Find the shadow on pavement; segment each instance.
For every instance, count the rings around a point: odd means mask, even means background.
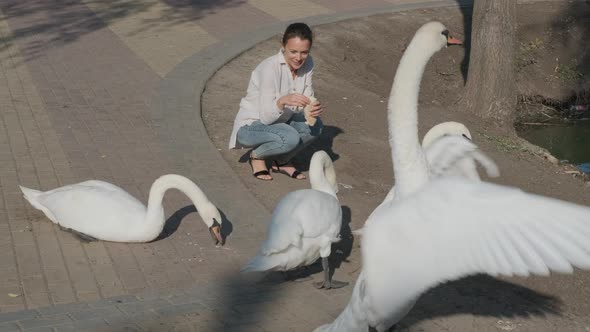
[[[400,324],[408,327],[425,320],[461,314],[470,314],[480,316],[507,317],[518,317],[541,316],[548,314],[559,314],[560,300],[550,295],[543,294],[519,285],[481,274],[465,278],[438,286],[431,290],[421,297],[414,308]]]
[[[194,205],[190,204],[178,210],[173,214],[166,220],[164,228],[159,236],[151,242],[158,241],[166,238],[175,233],[179,226],[182,220],[188,215],[192,213],[197,213],[197,210]],[[226,215],[223,211],[218,208],[223,222],[222,223],[221,233],[223,238],[227,241],[228,236],[233,232],[233,225],[228,219]]]
[[[28,60],[43,55],[45,49],[65,44],[76,40],[85,35],[104,28],[111,23],[115,23],[127,17],[139,14],[145,14],[135,30],[128,32],[129,36],[154,28],[194,22],[208,15],[220,10],[238,6],[244,4],[245,0],[194,1],[188,0],[181,1],[171,0],[163,1],[167,6],[157,1],[127,0],[85,0],[52,1],[36,0],[32,1],[6,0],[0,2],[0,9],[10,25],[13,34],[1,39],[0,51],[4,50],[16,42],[22,40],[26,43],[20,45],[24,55]]]

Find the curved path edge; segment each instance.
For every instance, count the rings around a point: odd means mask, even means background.
[[[442,0],[442,1],[392,5],[349,12],[303,18],[264,26],[254,31],[249,31],[212,45],[186,59],[165,76],[157,89],[152,108],[152,115],[155,122],[162,124],[157,128],[162,135],[165,149],[175,154],[176,167],[204,187],[210,196],[229,217],[240,216],[240,219],[253,218],[249,220],[266,220],[270,215],[244,185],[215,147],[208,135],[202,119],[201,96],[209,79],[225,64],[257,44],[282,32],[288,23],[304,20],[312,26],[316,26],[354,18],[419,9],[429,8],[471,6],[473,1]]]
[[[285,25],[293,21],[283,21],[262,27],[256,30],[243,33],[208,47],[186,59],[165,76],[155,91],[151,110],[152,124],[160,136],[161,142],[177,171],[197,181],[234,224],[234,232],[229,239],[251,236],[254,231],[258,232],[260,227],[265,227],[270,214],[246,187],[218,151],[210,139],[202,120],[201,96],[209,79],[225,64],[257,44],[282,32]],[[227,288],[237,288],[233,292],[241,297],[264,297],[260,288],[246,289],[221,281],[213,285],[200,285],[184,292],[141,296],[127,295],[91,302],[65,304],[0,314],[0,331],[54,331],[112,330],[119,331],[123,329],[137,330],[172,327],[161,323],[177,324],[176,317],[205,309],[217,309],[219,302],[216,296],[221,293],[228,293]],[[304,20],[314,26],[355,18],[426,8],[472,6],[472,1],[462,0],[441,0],[441,1],[391,5],[340,13],[301,18],[296,21]],[[257,223],[256,227],[244,228],[240,221],[250,221]],[[523,0],[518,3],[523,3],[560,0]],[[266,291],[281,291],[268,286]]]

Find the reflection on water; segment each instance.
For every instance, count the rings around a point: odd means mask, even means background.
[[[532,143],[545,148],[551,152],[556,157],[561,160],[568,160],[570,163],[575,164],[590,162],[590,121],[580,121],[573,124],[563,125],[548,125],[538,126],[522,125],[517,128],[518,134]]]

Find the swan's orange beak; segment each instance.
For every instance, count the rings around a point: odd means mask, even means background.
[[[224,245],[225,242],[221,234],[220,227],[219,225],[214,225],[210,227],[210,232],[215,245],[220,244],[220,245]]]
[[[451,36],[448,36],[447,39],[447,44],[448,46],[453,45],[462,45],[462,41]]]

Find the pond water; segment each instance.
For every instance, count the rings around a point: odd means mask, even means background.
[[[590,163],[590,120],[587,121],[578,121],[571,124],[526,125],[518,126],[517,131],[519,135],[532,143],[545,148],[551,152],[555,157],[561,160],[566,160],[573,164]]]

